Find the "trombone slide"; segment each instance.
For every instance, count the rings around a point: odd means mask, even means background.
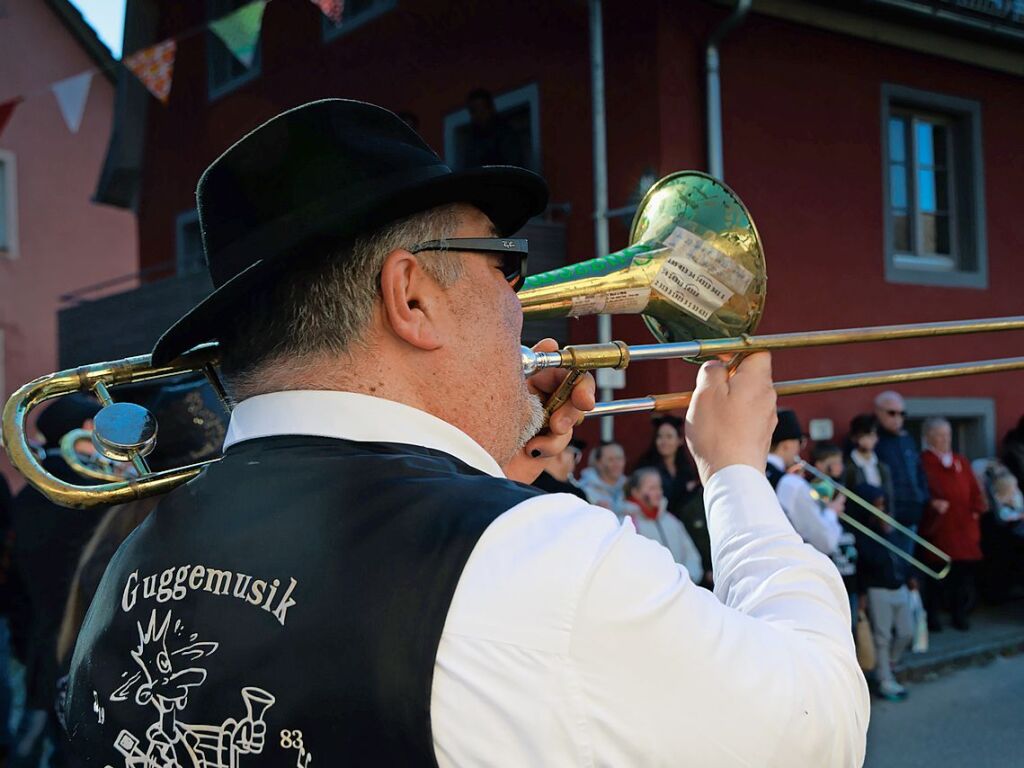
[[[918,569],[938,580],[945,578],[950,571],[952,561],[949,556],[913,531],[903,525],[879,508],[864,499],[854,492],[808,463],[800,460],[797,466],[822,480],[827,480],[844,496],[853,501],[932,553],[945,563],[941,571],[936,571],[898,547],[870,528],[844,512],[837,513],[841,520],[885,547]],[[818,495],[812,490],[812,494]]]

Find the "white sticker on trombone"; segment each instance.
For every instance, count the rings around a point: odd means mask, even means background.
[[[697,235],[681,227],[677,227],[663,243],[673,249],[673,255],[687,257],[703,268],[706,272],[738,293],[745,293],[755,277],[750,271],[710,243]]]
[[[569,318],[599,314],[628,314],[639,313],[647,306],[650,295],[650,287],[632,288],[614,290],[591,296],[572,296],[572,306],[568,314]]]
[[[700,265],[685,257],[673,253],[663,265],[652,283],[652,287],[683,310],[705,321],[733,296],[733,291],[710,275],[706,274]]]

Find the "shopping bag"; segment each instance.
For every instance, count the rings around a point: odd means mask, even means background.
[[[911,649],[913,653],[926,653],[929,648],[929,638],[927,620],[927,614],[924,608],[921,596],[919,590],[910,590],[910,602],[912,625],[914,629],[913,638]]]
[[[855,640],[857,659],[863,671],[868,672],[874,669],[876,665],[876,659],[872,628],[865,611],[861,609],[858,613]]]

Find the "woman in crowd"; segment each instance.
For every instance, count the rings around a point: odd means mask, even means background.
[[[700,553],[681,522],[667,512],[667,500],[664,496],[659,472],[654,467],[645,467],[635,471],[627,481],[624,488],[626,499],[622,506],[623,516],[629,516],[639,534],[659,542],[670,551],[675,561],[684,566],[695,583],[700,583],[705,576]]]
[[[688,534],[700,553],[704,575],[696,581],[707,586],[711,586],[711,569],[710,543],[700,486],[685,444],[682,418],[666,415],[651,420],[654,430],[649,447],[636,463],[635,469],[650,467],[658,470],[668,511],[683,523]]]
[[[987,492],[990,514],[983,516],[981,523],[981,546],[984,556],[979,575],[980,590],[987,601],[997,603],[1007,600],[1015,588],[1024,584],[1024,499],[1016,477],[999,461],[992,459],[985,459],[974,462],[976,477]]]
[[[938,632],[941,628],[939,608],[949,608],[954,628],[965,630],[969,628],[968,615],[973,598],[976,565],[982,558],[980,524],[980,515],[987,510],[987,503],[968,460],[952,451],[952,432],[950,422],[941,418],[928,418],[922,428],[926,448],[921,455],[932,501],[921,522],[920,532],[926,539],[949,555],[953,561],[951,570],[946,579],[931,582],[925,597],[930,630]]]

